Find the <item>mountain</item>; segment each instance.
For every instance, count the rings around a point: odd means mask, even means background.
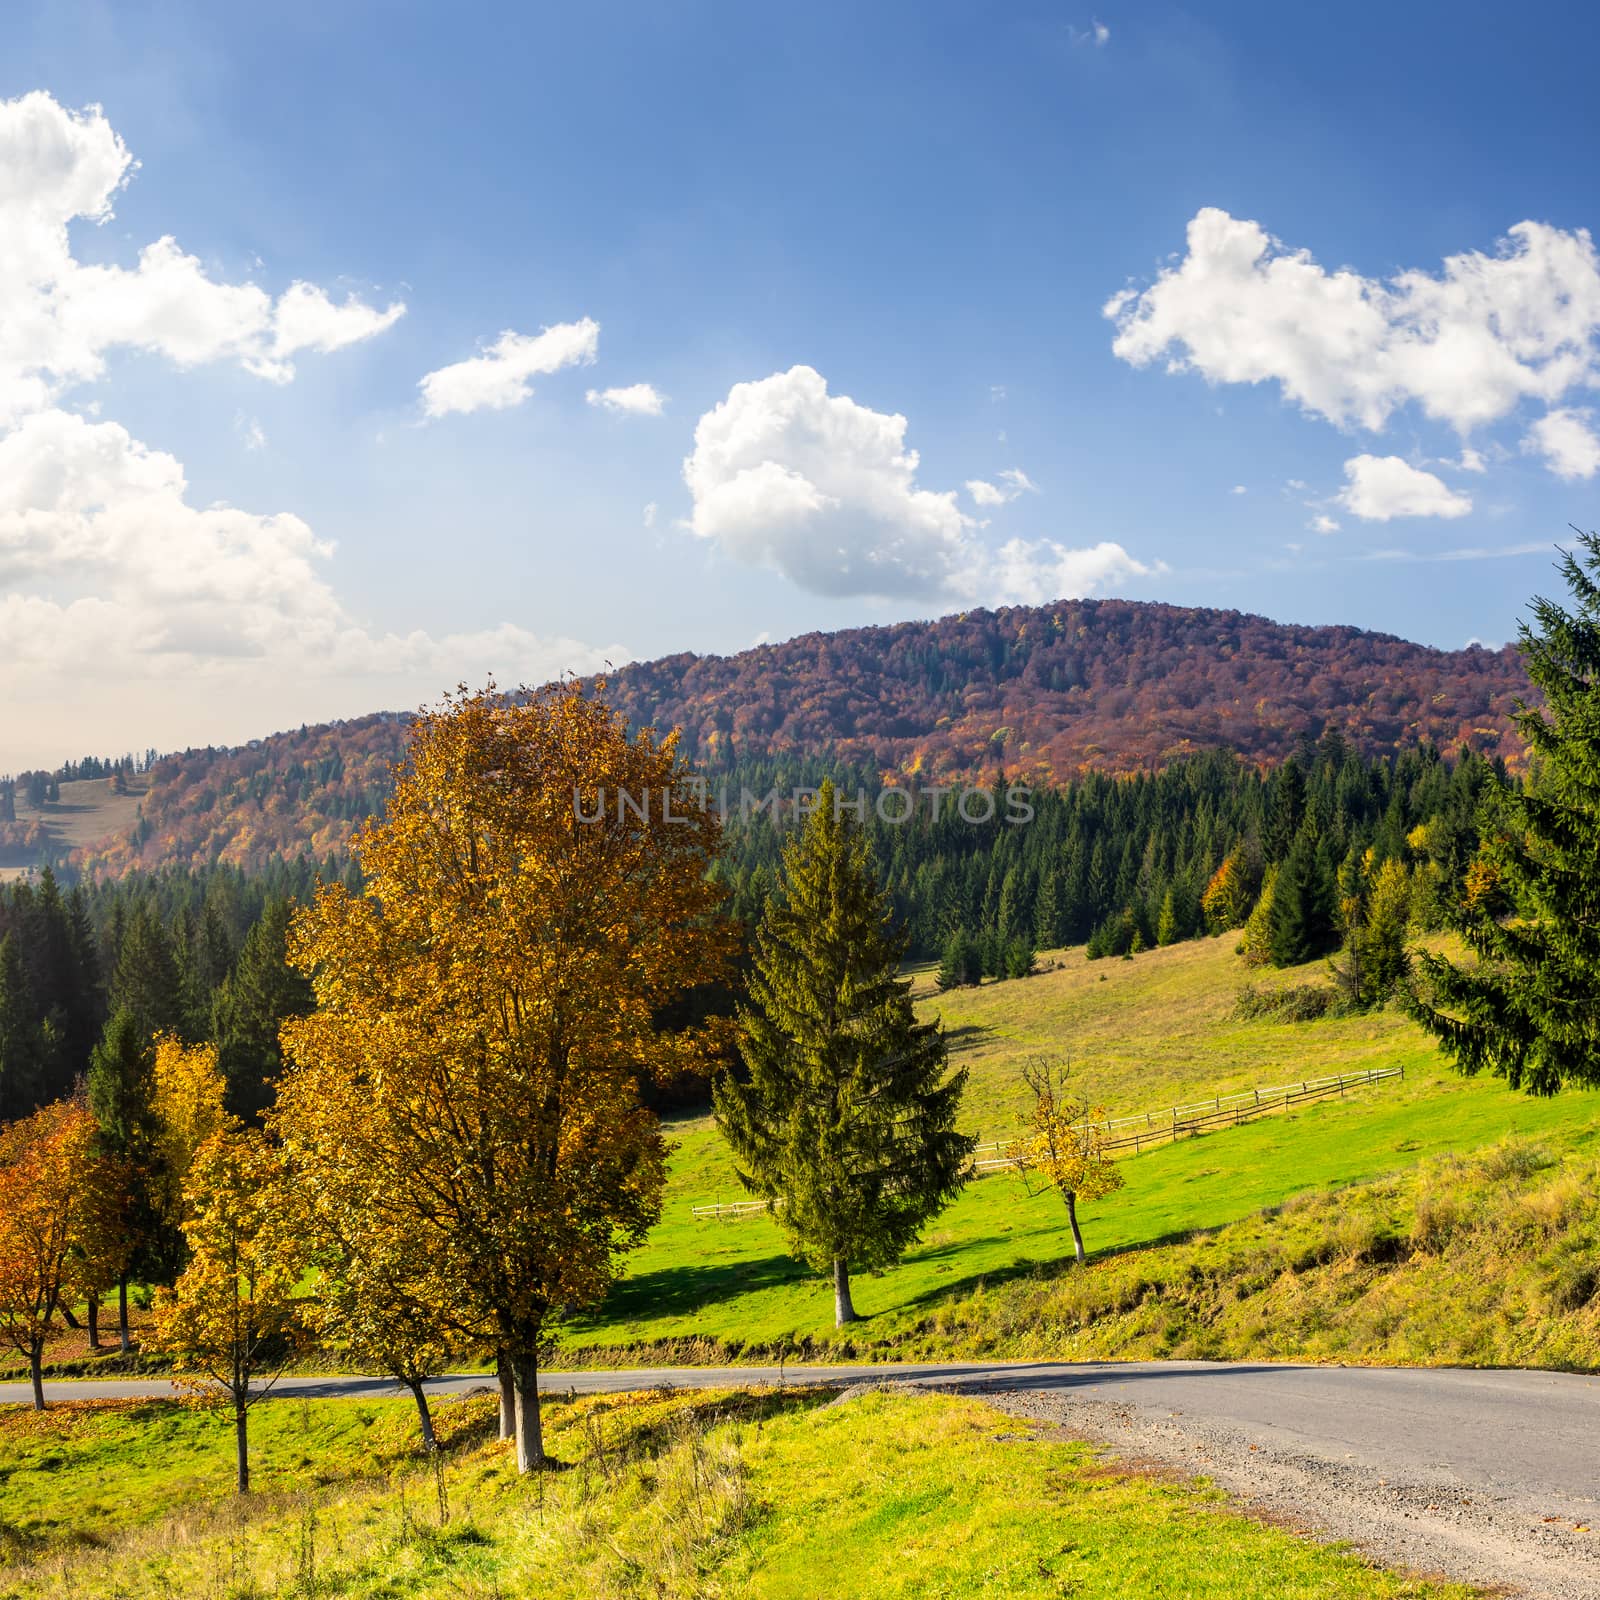
[[[1304,736],[1334,726],[1369,755],[1430,740],[1449,752],[1465,744],[1515,765],[1521,750],[1510,720],[1514,700],[1529,691],[1515,648],[1442,651],[1351,627],[1293,627],[1239,612],[1112,600],[1078,600],[1039,607],[973,611],[932,621],[813,634],[728,657],[679,655],[622,668],[608,678],[607,697],[635,723],[682,728],[685,754],[712,770],[756,756],[824,754],[929,781],[981,772],[1049,783],[1089,769],[1119,772],[1154,767],[1199,748],[1226,747],[1265,765],[1287,756]],[[78,865],[105,871],[220,860],[252,868],[277,854],[340,852],[357,823],[383,804],[390,763],[403,755],[407,717],[388,713],[271,736],[236,749],[191,751],[163,758],[150,770],[137,824],[73,852]]]

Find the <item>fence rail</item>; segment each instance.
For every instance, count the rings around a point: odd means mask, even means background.
[[[1156,1111],[1110,1119],[1094,1124],[1108,1135],[1100,1146],[1106,1153],[1136,1155],[1180,1139],[1196,1137],[1223,1127],[1240,1125],[1305,1102],[1344,1096],[1349,1090],[1404,1077],[1403,1065],[1304,1080],[1297,1083],[1251,1089]],[[1017,1168],[1017,1140],[1005,1140],[976,1145],[970,1171],[975,1178]],[[767,1200],[744,1200],[695,1206],[691,1210],[696,1219],[741,1218],[769,1210]]]
[[[1193,1137],[1227,1126],[1237,1126],[1299,1103],[1344,1096],[1349,1090],[1404,1077],[1403,1065],[1304,1080],[1297,1083],[1262,1087],[1142,1114],[1109,1119],[1096,1124],[1105,1134],[1101,1147],[1108,1154],[1129,1153],[1136,1155],[1178,1139]],[[1016,1139],[977,1146],[972,1169],[980,1175],[1016,1167]]]

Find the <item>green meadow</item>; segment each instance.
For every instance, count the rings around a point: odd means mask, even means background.
[[[954,1060],[969,1068],[965,1125],[987,1142],[1016,1132],[1022,1107],[1019,1063],[1038,1054],[1070,1060],[1092,1101],[1113,1115],[1154,1110],[1210,1095],[1383,1066],[1402,1066],[1406,1076],[1128,1159],[1125,1190],[1081,1210],[1093,1269],[1131,1251],[1172,1249],[1303,1195],[1347,1188],[1418,1169],[1419,1163],[1513,1139],[1536,1140],[1555,1152],[1583,1153],[1600,1130],[1600,1093],[1577,1093],[1542,1101],[1510,1093],[1497,1080],[1466,1080],[1453,1073],[1428,1039],[1396,1010],[1300,1023],[1233,1018],[1234,998],[1249,975],[1226,936],[1090,963],[1079,949],[1052,954],[1035,976],[939,994],[926,971],[917,975],[919,1008],[944,1022]],[[1072,1253],[1064,1209],[1055,1194],[1031,1194],[1010,1174],[974,1180],[895,1270],[858,1279],[855,1299],[866,1322],[835,1336],[830,1286],[791,1255],[770,1217],[696,1219],[693,1207],[745,1198],[725,1146],[709,1116],[677,1121],[665,1215],[600,1312],[573,1324],[562,1360],[571,1364],[623,1358],[619,1347],[663,1347],[682,1359],[774,1354],[791,1347],[816,1353],[937,1353],[942,1345],[928,1325],[945,1306],[1011,1281],[1058,1271]],[[1304,970],[1268,975],[1267,982],[1313,982],[1321,974]]]
[[[1235,1513],[1207,1484],[1166,1481],[1118,1466],[1055,1430],[957,1397],[869,1392],[835,1403],[828,1394],[736,1391],[550,1399],[546,1437],[565,1470],[522,1480],[494,1432],[493,1401],[483,1395],[438,1406],[443,1452],[431,1469],[415,1459],[409,1401],[269,1401],[256,1411],[259,1490],[244,1502],[232,1496],[226,1423],[168,1403],[77,1405],[39,1415],[0,1407],[0,1600],[44,1600],[114,1593],[123,1600],[262,1600],[289,1597],[605,1600],[812,1599],[823,1591],[874,1600],[993,1596],[1014,1600],[1117,1600],[1223,1594],[1246,1600],[1470,1600],[1467,1587],[1406,1577]]]

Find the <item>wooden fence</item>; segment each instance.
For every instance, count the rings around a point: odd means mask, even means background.
[[[1106,1134],[1102,1147],[1107,1153],[1136,1156],[1179,1139],[1196,1137],[1224,1127],[1237,1126],[1303,1103],[1345,1096],[1351,1090],[1404,1077],[1404,1067],[1395,1066],[1305,1080],[1298,1083],[1250,1089],[1183,1105],[1108,1120],[1098,1125]],[[1017,1168],[1016,1139],[977,1145],[973,1153],[972,1176],[982,1177]],[[740,1200],[692,1207],[695,1219],[741,1218],[768,1210],[767,1200]]]
[[[1137,1155],[1179,1139],[1198,1136],[1223,1127],[1236,1126],[1305,1102],[1344,1097],[1351,1090],[1393,1079],[1403,1079],[1404,1067],[1396,1066],[1306,1080],[1293,1084],[1256,1088],[1180,1106],[1108,1120],[1099,1124],[1105,1135],[1101,1148],[1107,1153]],[[1015,1140],[1006,1140],[976,1147],[972,1169],[979,1176],[1016,1167]]]

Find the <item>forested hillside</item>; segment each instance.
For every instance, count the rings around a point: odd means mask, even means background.
[[[1251,765],[1276,764],[1304,738],[1333,728],[1368,757],[1432,743],[1448,754],[1465,745],[1515,766],[1519,753],[1508,712],[1527,685],[1514,649],[1444,652],[1350,627],[1292,627],[1235,612],[1107,600],[967,613],[934,621],[811,635],[727,657],[676,656],[623,668],[609,679],[608,697],[636,723],[682,728],[685,754],[703,770],[727,771],[763,758],[829,755],[853,766],[930,781],[956,775],[1061,783],[1089,771],[1123,774],[1157,768],[1194,751],[1229,748]],[[154,762],[136,825],[74,852],[76,865],[110,871],[218,862],[254,869],[276,858],[340,853],[357,823],[383,805],[390,764],[404,752],[407,718],[389,713],[272,736],[233,750],[190,751]],[[25,800],[13,807],[21,830],[37,819]]]

